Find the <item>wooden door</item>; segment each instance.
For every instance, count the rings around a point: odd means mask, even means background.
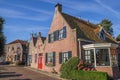
[[[42,54],[39,54],[38,57],[38,69],[42,69],[42,64],[43,66],[42,61]]]

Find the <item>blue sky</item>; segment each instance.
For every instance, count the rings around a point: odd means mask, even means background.
[[[36,33],[41,32],[43,36],[47,36],[48,31],[51,23],[54,12],[54,8],[55,4],[59,2],[60,3],[62,4],[63,8],[62,8],[64,13],[67,13],[74,16],[79,17],[85,20],[88,20],[93,23],[99,23],[102,19],[106,18],[112,21],[113,24],[112,27],[114,30],[114,34],[115,38],[119,33],[120,35],[120,0],[114,0],[116,1],[110,0],[0,0],[0,16],[4,18],[5,20],[4,29],[4,33],[6,37],[7,43],[17,39],[27,40],[29,41],[31,32],[32,33]]]

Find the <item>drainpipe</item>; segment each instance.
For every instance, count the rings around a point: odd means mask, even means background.
[[[81,46],[80,39],[78,39],[78,43],[79,47],[78,45],[79,49],[78,47],[79,54],[79,58],[81,59]]]
[[[111,55],[110,47],[109,49],[108,47],[109,55],[110,66],[112,66]]]

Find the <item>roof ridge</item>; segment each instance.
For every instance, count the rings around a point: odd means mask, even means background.
[[[83,23],[88,25],[95,29],[97,28],[96,25],[83,19],[75,17],[75,16],[70,15],[66,13],[61,13],[64,15],[66,15],[71,17],[77,20],[82,22]]]
[[[19,39],[15,40],[7,44],[10,44],[19,43],[24,44],[28,42],[26,40],[22,40]]]

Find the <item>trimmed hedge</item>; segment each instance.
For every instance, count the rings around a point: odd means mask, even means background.
[[[73,72],[72,70],[69,76],[72,76],[70,78],[73,80],[107,80],[107,73],[105,72],[91,71],[83,71],[81,70],[77,71],[79,70],[74,70]]]
[[[70,75],[71,73],[70,74],[71,70],[78,70],[77,66],[79,62],[79,58],[77,57],[73,57],[71,58],[67,61],[61,65],[60,71],[61,75],[59,75],[63,78],[70,79],[71,77]]]

